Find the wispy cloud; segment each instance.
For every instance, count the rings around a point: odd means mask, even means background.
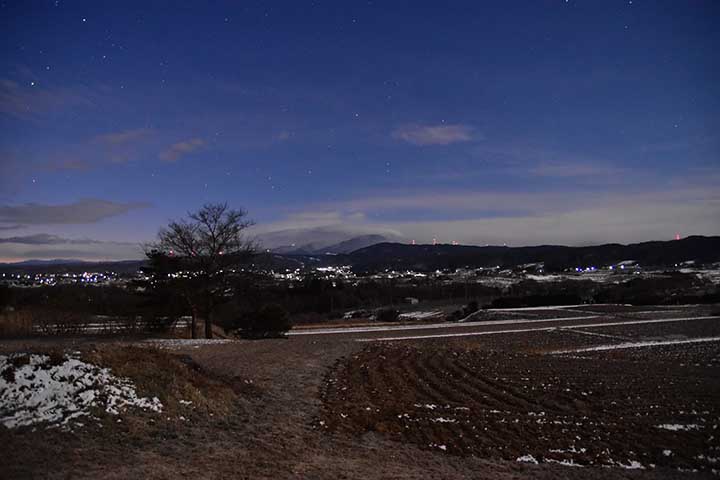
[[[389,226],[382,226],[367,224],[365,216],[362,212],[346,213],[335,211],[310,211],[291,214],[282,220],[252,227],[251,232],[263,247],[270,248],[293,245],[298,246],[311,244],[316,248],[320,248],[341,242],[357,236],[372,234],[380,235],[389,239],[399,239],[403,236],[398,230]]]
[[[548,163],[543,163],[532,166],[525,171],[530,175],[544,177],[557,177],[562,178],[596,176],[615,176],[624,174],[627,170],[622,168],[607,165],[584,163],[569,163],[552,162]]]
[[[48,235],[47,241],[43,242],[43,238],[33,239],[30,235],[26,241],[21,237],[13,239],[0,239],[0,262],[11,262],[30,259],[47,259],[68,258],[84,260],[122,260],[143,258],[143,252],[141,246],[136,243],[104,241],[89,239],[69,239]]]
[[[132,243],[124,242],[109,242],[85,238],[79,239],[74,239],[62,237],[56,235],[44,233],[37,234],[0,238],[0,243],[10,243],[28,245],[80,245],[101,244],[124,245],[133,245]]]
[[[630,173],[630,169],[626,167],[620,167],[605,157],[547,148],[541,146],[503,145],[479,145],[472,148],[473,155],[479,159],[483,160],[490,169],[497,173],[522,176],[566,178],[594,177],[598,180],[606,181],[613,177],[617,178]]]
[[[262,225],[265,232],[298,228],[315,228],[324,224],[333,226],[335,230],[382,233],[391,230],[406,239],[428,242],[435,238],[444,242],[457,241],[470,244],[503,243],[518,245],[553,243],[577,245],[607,242],[629,242],[671,238],[678,230],[683,234],[720,235],[720,195],[713,186],[699,184],[679,188],[646,190],[588,191],[580,190],[533,192],[411,192],[389,196],[369,195],[330,204],[309,205],[307,212],[298,212],[280,221]]]
[[[144,202],[120,203],[97,199],[84,199],[74,203],[61,205],[53,205],[29,203],[20,205],[0,205],[0,223],[9,224],[35,225],[62,224],[86,224],[95,223],[107,218],[123,214],[136,209],[145,208],[150,205]]]
[[[159,156],[161,160],[168,162],[173,162],[184,156],[193,152],[203,147],[206,143],[202,138],[194,138],[189,140],[179,142],[172,145],[161,153]]]
[[[146,128],[140,128],[134,129],[113,132],[96,136],[95,141],[99,143],[114,146],[119,145],[123,145],[145,139],[153,133],[152,129]]]
[[[70,107],[87,107],[92,106],[93,102],[86,91],[84,95],[78,90],[69,88],[45,87],[34,82],[26,82],[22,84],[3,77],[0,81],[0,113],[14,117],[24,119],[32,118],[36,116]]]
[[[126,163],[138,159],[141,155],[142,150],[154,133],[153,129],[145,128],[140,128],[113,132],[97,136],[91,141],[101,149],[101,156],[112,163]]]
[[[473,128],[467,125],[458,124],[422,125],[413,124],[403,126],[398,128],[392,132],[392,137],[418,146],[439,145],[446,145],[461,142],[465,142],[470,141],[476,138]]]

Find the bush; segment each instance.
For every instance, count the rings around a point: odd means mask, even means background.
[[[279,305],[275,304],[269,304],[262,307],[257,311],[247,316],[243,324],[241,335],[248,338],[263,338],[282,337],[292,326],[288,312]]]
[[[377,311],[376,316],[376,320],[379,322],[393,322],[398,321],[399,317],[399,313],[397,310],[390,308],[382,309]]]
[[[478,311],[479,309],[479,305],[477,301],[473,300],[472,302],[471,300],[463,310],[464,316],[467,316]]]
[[[463,311],[459,310],[455,310],[444,319],[449,322],[453,322],[458,321],[464,318]]]

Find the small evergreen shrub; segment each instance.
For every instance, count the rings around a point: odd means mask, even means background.
[[[399,317],[399,313],[397,310],[390,308],[385,308],[377,311],[376,316],[376,320],[379,322],[394,322],[398,321]]]
[[[241,335],[248,338],[265,338],[282,337],[285,333],[291,329],[292,325],[288,312],[278,304],[267,304],[245,318],[241,332]]]

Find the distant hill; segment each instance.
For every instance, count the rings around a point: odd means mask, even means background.
[[[30,260],[14,263],[0,263],[0,272],[5,273],[24,273],[28,274],[39,273],[81,273],[87,271],[99,272],[112,271],[119,273],[132,273],[138,270],[141,266],[145,264],[144,260],[109,261],[105,262],[92,262],[74,259],[53,259],[51,260]]]
[[[512,267],[525,264],[543,262],[547,270],[561,270],[567,268],[608,265],[631,259],[643,266],[669,266],[694,259],[697,263],[711,263],[720,261],[720,237],[691,236],[680,240],[654,241],[627,245],[615,244],[581,247],[555,246],[551,245],[524,247],[441,245],[411,245],[395,243],[381,243],[357,250],[337,261],[346,261],[359,271],[375,271],[389,268],[428,271],[437,269],[469,267]]]
[[[51,259],[47,260],[39,259],[30,259],[24,261],[12,263],[0,263],[0,266],[5,266],[9,265],[16,266],[44,266],[51,265],[70,264],[74,264],[87,263],[86,261],[74,259]]]
[[[360,249],[384,242],[387,242],[387,238],[381,235],[372,234],[370,235],[366,235],[355,237],[350,239],[325,248],[317,252],[318,253],[347,254]]]
[[[694,261],[698,264],[720,262],[720,236],[705,237],[693,236],[679,240],[646,242],[626,245],[617,244],[577,247],[549,245],[522,247],[447,245],[413,245],[388,242],[372,243],[385,237],[378,235],[364,235],[313,251],[302,250],[286,253],[264,252],[255,258],[255,264],[267,268],[281,269],[337,265],[351,265],[356,272],[371,272],[389,269],[401,270],[432,271],[439,269],[494,267],[509,268],[532,263],[544,263],[545,271],[556,271],[568,268],[611,265],[631,259],[644,267],[670,267],[686,261]],[[146,263],[143,259],[117,262],[84,262],[77,260],[32,260],[13,264],[0,264],[0,272],[47,273],[80,273],[84,271],[114,271],[120,273],[133,273]]]

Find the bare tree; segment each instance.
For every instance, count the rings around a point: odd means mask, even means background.
[[[205,204],[198,212],[189,212],[187,218],[171,222],[158,233],[158,241],[145,247],[145,252],[152,266],[157,266],[156,271],[162,272],[163,281],[170,281],[186,301],[191,310],[193,322],[192,329],[195,338],[196,315],[201,312],[205,321],[205,338],[212,338],[213,313],[216,306],[232,294],[229,280],[252,256],[256,249],[254,243],[245,237],[245,230],[254,223],[247,219],[247,211],[230,209],[226,203]]]

